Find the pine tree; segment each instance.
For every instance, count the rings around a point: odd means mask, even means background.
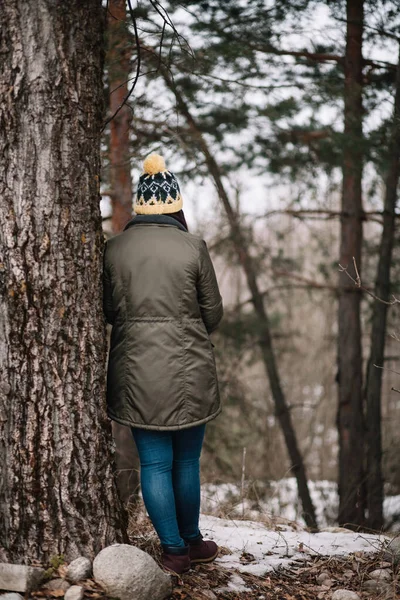
[[[129,30],[129,23],[126,12],[126,0],[110,0],[107,13],[108,21],[107,37],[108,45],[106,57],[110,121],[109,126],[110,130],[108,140],[108,180],[109,186],[107,192],[111,199],[112,210],[111,221],[113,234],[119,234],[132,216],[132,184],[130,151],[132,130],[131,125],[132,112],[125,100],[129,92],[128,84],[131,78],[132,36]],[[117,484],[121,498],[125,503],[137,499],[139,486],[139,463],[136,449],[130,428],[113,421],[112,428],[116,449]]]
[[[395,100],[393,115],[392,129],[388,146],[386,175],[385,182],[386,186],[384,204],[383,224],[379,252],[379,260],[377,270],[375,286],[375,294],[378,299],[373,305],[370,350],[367,368],[365,392],[366,396],[367,478],[367,496],[368,524],[371,529],[381,530],[384,524],[383,513],[383,502],[384,496],[382,466],[382,435],[381,431],[382,419],[381,415],[382,389],[382,369],[384,362],[388,312],[388,305],[391,301],[390,295],[391,289],[391,275],[395,227],[395,213],[398,200],[398,185],[400,173],[400,55],[396,80]]]
[[[328,42],[311,42],[305,47],[290,47],[287,42],[301,21],[303,30],[312,25],[317,2],[275,2],[267,7],[263,1],[241,3],[211,0],[187,2],[188,38],[194,35],[193,55],[172,50],[170,63],[163,63],[169,74],[169,85],[160,67],[156,68],[154,57],[158,42],[155,32],[152,42],[146,39],[146,55],[151,67],[146,86],[158,90],[159,104],[152,98],[153,110],[145,110],[146,100],[135,108],[135,126],[140,142],[173,147],[185,161],[185,172],[190,177],[195,173],[200,177],[213,176],[198,138],[193,136],[193,127],[180,109],[177,93],[183,97],[198,131],[216,156],[220,173],[226,187],[237,172],[252,174],[266,171],[278,182],[295,182],[299,189],[299,199],[293,211],[305,215],[312,210],[341,219],[342,237],[340,252],[324,270],[337,269],[340,262],[351,272],[354,257],[360,271],[363,248],[362,224],[367,217],[367,193],[362,206],[361,185],[364,163],[374,174],[371,191],[381,176],[381,166],[385,145],[385,125],[378,116],[378,125],[367,122],[367,116],[392,95],[396,65],[361,55],[361,38],[382,45],[397,33],[394,24],[399,15],[399,8],[392,2],[347,2],[348,15],[345,2],[326,2],[337,25],[336,37]],[[340,521],[360,525],[365,522],[365,477],[364,410],[362,396],[361,292],[351,284],[343,272],[340,276],[338,372],[339,403],[338,418],[340,445],[339,459]],[[322,174],[337,182],[342,175],[343,203],[335,212],[326,208],[322,197],[319,205],[310,207],[310,194],[318,191]],[[256,262],[259,269],[265,268],[265,260]],[[321,113],[327,105],[331,110],[328,116]],[[178,2],[171,2],[168,9],[178,8]],[[332,380],[337,373],[332,367]],[[381,24],[376,18],[383,14]],[[361,16],[365,4],[365,19]],[[164,105],[170,99],[169,109]]]

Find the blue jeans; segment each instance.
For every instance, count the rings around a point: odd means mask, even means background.
[[[147,511],[162,544],[164,551],[169,552],[177,552],[186,546],[185,542],[199,537],[200,489],[200,466],[199,462],[206,425],[202,425],[183,430],[175,431],[161,431],[132,428],[132,432],[138,451],[141,467],[141,485],[143,498]]]

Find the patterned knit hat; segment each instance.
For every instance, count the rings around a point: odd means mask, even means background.
[[[146,158],[143,164],[143,173],[140,177],[138,185],[136,200],[134,206],[135,214],[165,214],[177,212],[181,209],[183,204],[178,183],[174,175],[166,169],[165,161],[162,156],[153,153]]]

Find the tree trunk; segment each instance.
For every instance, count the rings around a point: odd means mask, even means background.
[[[259,320],[259,341],[266,372],[269,379],[277,417],[283,433],[291,464],[291,470],[297,481],[298,491],[303,510],[303,517],[307,525],[313,528],[317,527],[315,511],[308,488],[305,466],[299,448],[289,409],[282,389],[273,349],[268,316],[257,280],[255,266],[244,239],[237,215],[233,209],[223,183],[219,167],[208,147],[207,143],[200,131],[183,97],[175,86],[167,71],[160,69],[167,86],[175,95],[177,109],[186,120],[194,138],[195,142],[203,154],[210,174],[213,179],[228,219],[232,239],[239,261],[243,268],[251,295],[254,308]]]
[[[112,208],[112,228],[114,233],[120,233],[132,216],[132,183],[130,161],[130,147],[131,109],[125,104],[110,123],[110,177]],[[131,49],[130,36],[126,20],[126,0],[110,0],[108,8],[108,51],[107,55],[108,71],[108,78],[110,90],[110,115],[113,115],[122,104],[128,92],[128,80],[130,76],[130,63]]]
[[[376,301],[373,306],[370,356],[368,362],[366,388],[367,418],[367,494],[368,524],[370,528],[380,530],[383,526],[383,480],[381,466],[382,451],[381,436],[381,397],[382,369],[384,362],[384,355],[388,304]],[[400,160],[400,53],[397,71],[394,116],[388,155],[388,169],[386,177],[386,186],[383,217],[383,227],[380,245],[379,258],[375,287],[375,293],[381,300],[388,302],[390,294],[390,274],[395,227],[395,212],[397,200],[397,188],[399,180]]]
[[[112,207],[112,231],[116,234],[121,232],[126,224],[132,218],[132,184],[130,156],[131,111],[125,104],[110,123],[110,180]],[[128,92],[128,81],[130,74],[130,59],[131,51],[130,34],[127,27],[126,14],[126,0],[110,0],[108,7],[108,50],[107,54],[108,76],[110,91],[110,115],[114,114],[122,103]],[[139,459],[130,428],[113,421],[112,430],[116,448],[115,454],[117,483],[120,496],[123,502],[127,503],[137,500],[139,488]]]
[[[362,386],[362,360],[360,310],[361,293],[347,293],[348,280],[345,273],[341,273],[339,279],[339,298],[338,375],[339,489],[339,524],[361,525],[364,521],[363,475],[364,446]],[[362,227],[362,191],[361,187],[363,166],[362,109],[362,45],[363,23],[363,0],[347,0],[347,19],[346,52],[344,64],[345,76],[344,99],[344,133],[342,205],[340,255],[340,264],[352,268],[354,256],[359,272],[361,267]]]
[[[52,555],[63,554],[69,560],[81,554],[91,557],[106,545],[125,540],[125,515],[119,502],[113,478],[110,447],[110,426],[105,414],[105,332],[101,298],[101,280],[103,239],[99,206],[100,132],[102,116],[102,72],[104,15],[101,0],[72,0],[67,3],[56,0],[1,1],[0,6],[0,43],[2,59],[0,81],[0,370],[0,560],[24,563],[34,560],[47,561]]]

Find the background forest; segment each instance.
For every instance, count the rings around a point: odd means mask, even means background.
[[[238,512],[249,515],[275,512],[293,518],[303,515],[308,525],[316,525],[314,502],[320,524],[337,522],[380,529],[398,524],[400,509],[394,496],[400,495],[399,437],[400,400],[398,392],[399,316],[396,300],[400,281],[397,222],[397,193],[399,154],[399,99],[398,66],[400,9],[394,1],[320,2],[208,1],[127,6],[119,0],[110,0],[108,7],[108,48],[106,68],[106,95],[110,98],[109,117],[118,112],[104,130],[102,205],[104,228],[108,236],[119,232],[131,215],[132,198],[144,156],[153,151],[160,152],[180,181],[190,230],[205,238],[215,263],[225,305],[225,319],[214,340],[224,407],[223,415],[209,425],[203,458],[204,502],[208,509]],[[131,457],[121,467],[131,493],[136,487]],[[383,518],[383,488],[386,498],[386,522]],[[296,479],[302,505],[296,502]],[[340,505],[334,491],[339,480]]]
[[[0,435],[0,564],[49,567],[53,558],[93,558],[116,542],[136,546],[144,519],[142,509],[132,511],[130,521],[123,501],[138,499],[138,466],[130,431],[113,423],[106,416],[107,335],[102,302],[103,255],[106,237],[118,234],[132,216],[132,202],[143,160],[151,151],[160,153],[180,182],[189,229],[205,239],[215,264],[226,308],[223,322],[213,337],[224,409],[220,417],[208,425],[202,465],[204,531],[213,531],[220,546],[232,547],[231,531],[245,527],[235,542],[233,573],[241,572],[249,545],[262,562],[259,573],[267,585],[271,539],[281,559],[290,547],[279,539],[286,532],[297,561],[307,543],[313,553],[323,535],[325,558],[337,550],[335,533],[320,530],[336,523],[357,532],[343,533],[341,556],[389,541],[371,533],[400,528],[399,413],[400,368],[398,187],[400,170],[400,6],[396,0],[199,0],[182,3],[173,1],[91,0],[4,0],[0,1]],[[249,517],[259,523],[228,527],[218,516]],[[364,573],[349,556],[359,579],[353,589],[363,589]],[[280,524],[282,519],[301,521],[302,534],[297,538],[297,524]],[[338,563],[335,587],[345,569]],[[0,589],[11,591],[10,585],[0,579]],[[25,583],[13,591],[28,591]]]

